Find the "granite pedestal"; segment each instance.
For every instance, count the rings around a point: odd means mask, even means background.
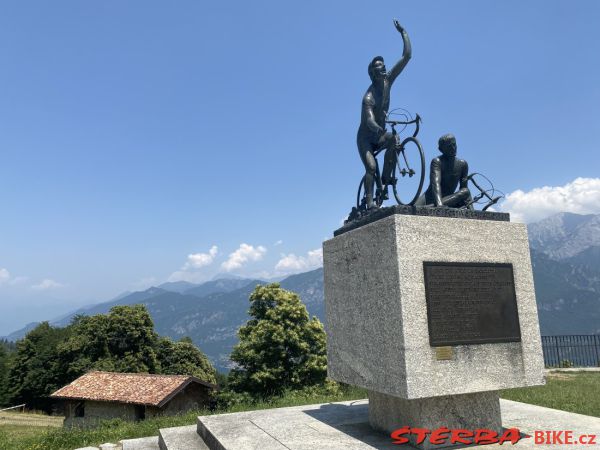
[[[394,214],[339,235],[324,243],[325,300],[328,338],[328,375],[336,380],[368,389],[370,393],[370,424],[388,432],[403,426],[478,428],[498,429],[501,422],[496,390],[544,384],[544,367],[526,227],[522,224],[501,221]],[[443,357],[430,343],[423,262],[512,264],[520,341],[484,343],[450,346]]]

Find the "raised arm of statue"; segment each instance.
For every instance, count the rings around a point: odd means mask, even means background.
[[[388,78],[392,84],[397,77],[403,70],[405,66],[406,66],[412,55],[411,45],[410,40],[406,31],[400,24],[398,20],[394,19],[394,25],[398,31],[402,36],[404,48],[403,49],[403,53],[401,59],[393,66],[388,75]]]

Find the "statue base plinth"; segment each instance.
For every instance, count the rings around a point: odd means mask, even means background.
[[[380,393],[408,400],[457,395],[544,384],[544,365],[526,225],[496,220],[479,220],[400,214],[393,214],[339,235],[323,243],[325,304],[326,312],[328,375],[332,379]],[[497,271],[495,266],[510,267],[512,272],[510,289],[513,294],[512,315],[505,314],[503,303],[496,303],[495,289],[488,279],[466,278],[471,288],[483,292],[482,299],[462,295],[454,289],[451,306],[428,316],[425,271],[432,262],[437,264],[485,266],[481,273]],[[509,339],[489,337],[485,333],[496,325],[493,314],[510,317],[509,324],[517,331]],[[440,345],[431,337],[429,320],[434,324],[443,324],[446,336]],[[479,327],[465,329],[465,324],[474,320]],[[471,303],[477,311],[476,319],[472,319]],[[444,293],[444,287],[438,283],[436,291]]]

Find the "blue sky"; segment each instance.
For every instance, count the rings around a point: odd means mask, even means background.
[[[596,1],[386,1],[374,2],[342,1],[173,2],[117,1],[4,2],[0,7],[0,188],[3,194],[0,228],[0,336],[30,321],[52,318],[76,307],[171,279],[203,280],[219,273],[268,276],[304,270],[318,266],[320,246],[350,210],[362,169],[355,143],[361,98],[369,83],[366,67],[373,56],[383,54],[389,67],[402,52],[401,40],[391,22],[397,17],[412,37],[413,57],[393,88],[391,105],[420,113],[424,121],[420,136],[428,159],[435,157],[437,138],[448,131],[456,135],[460,153],[473,169],[487,174],[501,190],[511,194],[504,207],[521,220],[532,221],[558,211],[600,212],[600,158],[597,148],[600,112],[600,4]]]

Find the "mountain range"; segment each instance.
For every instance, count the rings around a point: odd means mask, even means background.
[[[76,310],[69,314],[49,321],[52,326],[67,326],[74,316],[81,314],[90,315],[107,313],[113,306],[121,305],[144,304],[152,316],[156,330],[160,335],[169,336],[176,340],[188,336],[200,347],[221,371],[230,367],[229,355],[233,346],[237,341],[236,330],[248,320],[249,296],[257,284],[267,284],[265,280],[238,278],[221,278],[200,284],[195,284],[184,282],[170,282],[138,292],[123,294],[109,301]],[[281,286],[300,295],[310,314],[318,317],[324,322],[323,279],[323,268],[290,276],[280,281]],[[31,323],[5,337],[8,341],[15,341],[22,338],[39,323]]]
[[[600,215],[582,215],[570,213],[560,213],[528,226],[536,294],[542,335],[577,334],[600,334]]]
[[[600,334],[600,215],[582,215],[562,213],[528,226],[533,270],[542,335],[579,334]],[[142,303],[147,307],[153,319],[157,333],[177,339],[188,336],[202,349],[221,371],[230,367],[229,354],[237,341],[236,330],[248,320],[249,295],[257,284],[266,284],[265,280],[238,278],[221,278],[200,284],[183,282],[167,283],[138,292],[127,293],[109,301],[78,310],[66,316],[49,322],[56,326],[66,326],[75,314],[93,315],[108,312],[112,306]],[[290,276],[280,281],[282,287],[299,294],[311,315],[317,316],[324,323],[323,268]],[[6,339],[13,341],[21,338],[37,324],[33,323],[9,335]]]

